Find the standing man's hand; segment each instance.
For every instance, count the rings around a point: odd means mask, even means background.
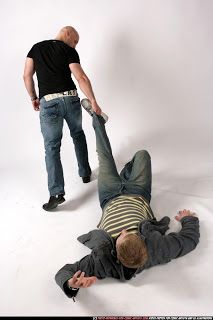
[[[96,282],[97,278],[98,277],[93,276],[89,277],[85,277],[85,272],[81,272],[80,270],[76,272],[71,279],[68,280],[68,285],[73,288],[79,288],[81,287],[86,288],[92,285]]]
[[[175,216],[175,218],[178,222],[179,221],[184,217],[189,216],[195,216],[195,213],[190,211],[191,210],[187,210],[185,209],[180,211],[179,210],[178,215]]]
[[[101,109],[97,103],[96,101],[92,101],[91,104],[94,111],[97,115],[101,115],[102,110]]]
[[[39,111],[40,109],[40,102],[38,98],[32,101],[32,103],[33,107],[35,111]]]

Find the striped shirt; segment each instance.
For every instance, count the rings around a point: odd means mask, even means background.
[[[105,230],[111,237],[116,238],[121,232],[124,229],[131,233],[137,233],[139,223],[146,219],[150,219],[154,218],[152,211],[148,203],[144,200],[142,196],[130,195],[121,195],[112,200],[106,207],[104,210],[100,223],[98,224],[98,228]]]

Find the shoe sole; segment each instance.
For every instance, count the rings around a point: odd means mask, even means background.
[[[90,101],[87,99],[82,99],[81,102],[81,106],[92,116],[94,112],[91,105]]]
[[[63,204],[61,203],[65,202],[65,198],[64,200],[60,200],[59,199],[58,204]]]
[[[55,205],[48,208],[45,208],[43,205],[43,209],[46,211],[50,211],[56,208],[57,208],[58,204],[59,203],[55,204]]]
[[[83,183],[87,183],[91,182],[91,180],[83,181],[82,179]]]
[[[89,99],[84,98],[84,99],[81,100],[81,106],[92,116],[94,112],[93,110],[90,102]],[[105,122],[105,124],[108,120],[108,116],[104,113],[102,111],[101,115],[103,118]]]
[[[63,200],[57,201],[57,203],[56,203],[52,206],[48,208],[45,208],[43,205],[43,209],[46,211],[50,211],[56,208],[57,208],[58,205],[63,203],[64,201],[65,203],[65,199]]]

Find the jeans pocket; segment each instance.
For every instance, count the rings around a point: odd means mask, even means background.
[[[76,97],[71,97],[70,101],[72,105],[79,104],[80,104],[80,99],[77,95]]]
[[[59,114],[59,108],[58,103],[53,103],[49,104],[44,104],[41,109],[41,117],[50,119],[54,119],[58,118]]]

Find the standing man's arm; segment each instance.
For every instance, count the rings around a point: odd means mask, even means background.
[[[83,70],[80,64],[78,63],[72,63],[68,65],[70,66],[69,67],[76,80],[78,81],[79,86],[81,90],[86,96],[90,101],[93,109],[99,116],[101,113],[101,109],[97,103],[93,92],[91,84],[89,79]]]
[[[35,88],[33,77],[33,76],[35,72],[34,63],[32,58],[26,58],[25,66],[24,71],[23,79],[24,79],[25,86],[30,97],[32,102],[33,107],[35,111],[39,111],[39,104],[40,106],[39,100],[36,93]]]

